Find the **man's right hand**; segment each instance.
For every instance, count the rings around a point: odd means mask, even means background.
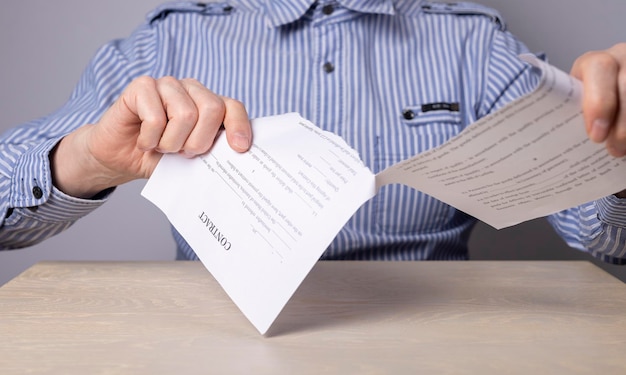
[[[208,152],[223,124],[228,142],[235,151],[244,152],[250,147],[252,135],[248,115],[242,103],[213,93],[196,80],[190,79],[178,80],[172,77],[159,78],[141,77],[134,80],[96,124],[86,125],[67,135],[56,147],[51,158],[54,184],[58,189],[71,196],[89,198],[103,190],[136,179],[149,178],[163,153],[180,153],[189,158]]]

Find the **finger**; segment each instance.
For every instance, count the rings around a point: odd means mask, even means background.
[[[228,142],[232,149],[239,152],[245,152],[250,148],[252,137],[252,130],[248,114],[242,102],[229,98],[223,98],[226,107],[226,111],[223,122],[225,129]]]
[[[226,106],[222,97],[217,95],[209,90],[196,80],[190,79],[182,80],[183,85],[187,90],[190,96],[193,100],[198,110],[198,117],[197,122],[194,127],[182,148],[183,153],[188,156],[193,156],[205,153],[210,149],[223,122],[226,110]]]
[[[167,116],[162,104],[161,99],[156,87],[156,81],[150,77],[145,76],[136,79],[130,84],[118,102],[123,109],[118,111],[115,117],[115,123],[130,125],[129,134],[136,134],[138,130],[136,127],[139,126],[140,133],[137,138],[137,147],[145,152],[155,148],[167,122]]]
[[[180,81],[172,77],[164,77],[157,80],[157,88],[159,92],[163,106],[167,114],[167,125],[163,130],[157,145],[156,150],[162,153],[172,153],[180,151],[194,128],[198,120],[198,110],[194,101],[187,89]]]
[[[602,142],[606,140],[610,132],[618,106],[617,83],[618,65],[615,59],[609,54],[602,52],[590,52],[577,59],[572,69],[571,75],[581,79],[583,84],[583,115],[587,132],[590,139],[595,142]]]

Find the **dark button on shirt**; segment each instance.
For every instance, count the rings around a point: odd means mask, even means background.
[[[37,199],[41,199],[43,196],[43,190],[38,186],[34,186],[32,190],[33,196]]]
[[[403,117],[407,120],[410,120],[414,118],[415,116],[415,114],[412,110],[408,109],[407,109],[402,112]]]
[[[333,72],[335,68],[333,64],[329,62],[325,62],[327,63],[324,63],[323,68],[326,73],[329,73]]]

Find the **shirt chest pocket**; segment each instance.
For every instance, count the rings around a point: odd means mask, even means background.
[[[382,135],[377,154],[382,169],[440,145],[459,133],[463,128],[463,117],[456,104],[451,108],[446,107],[434,109],[422,105],[406,107],[403,109],[401,118],[397,120],[395,132]],[[455,209],[425,194],[403,185],[393,184],[382,188],[374,199],[377,227],[383,234],[422,233],[438,232],[448,227],[456,212]]]
[[[383,129],[379,136],[377,155],[380,170],[430,149],[437,147],[461,132],[464,127],[462,114],[457,103],[435,103],[403,107],[401,115],[390,121],[390,125]],[[449,108],[447,109],[432,109],[434,108]]]

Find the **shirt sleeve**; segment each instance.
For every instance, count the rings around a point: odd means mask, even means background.
[[[77,220],[98,207],[106,200],[106,194],[102,199],[86,200],[69,197],[52,186],[49,154],[62,137],[83,125],[96,122],[134,77],[151,73],[156,53],[156,34],[150,24],[146,23],[126,39],[113,41],[100,48],[86,69],[66,104],[50,115],[10,129],[0,137],[0,249],[18,248],[35,244],[68,228]]]
[[[626,199],[620,199],[612,195],[607,197],[559,212],[548,217],[548,221],[570,247],[586,252],[606,262],[617,264],[626,264]],[[498,109],[507,103],[533,90],[539,80],[539,71],[518,62],[517,55],[526,51],[525,47],[507,32],[503,31],[495,34],[491,55],[489,60],[484,99],[479,114],[481,116]],[[616,186],[616,192],[624,188]]]
[[[609,196],[553,215],[548,218],[549,222],[571,247],[588,252],[594,256],[606,262],[616,264],[626,264],[626,199],[621,199],[614,196]]]

